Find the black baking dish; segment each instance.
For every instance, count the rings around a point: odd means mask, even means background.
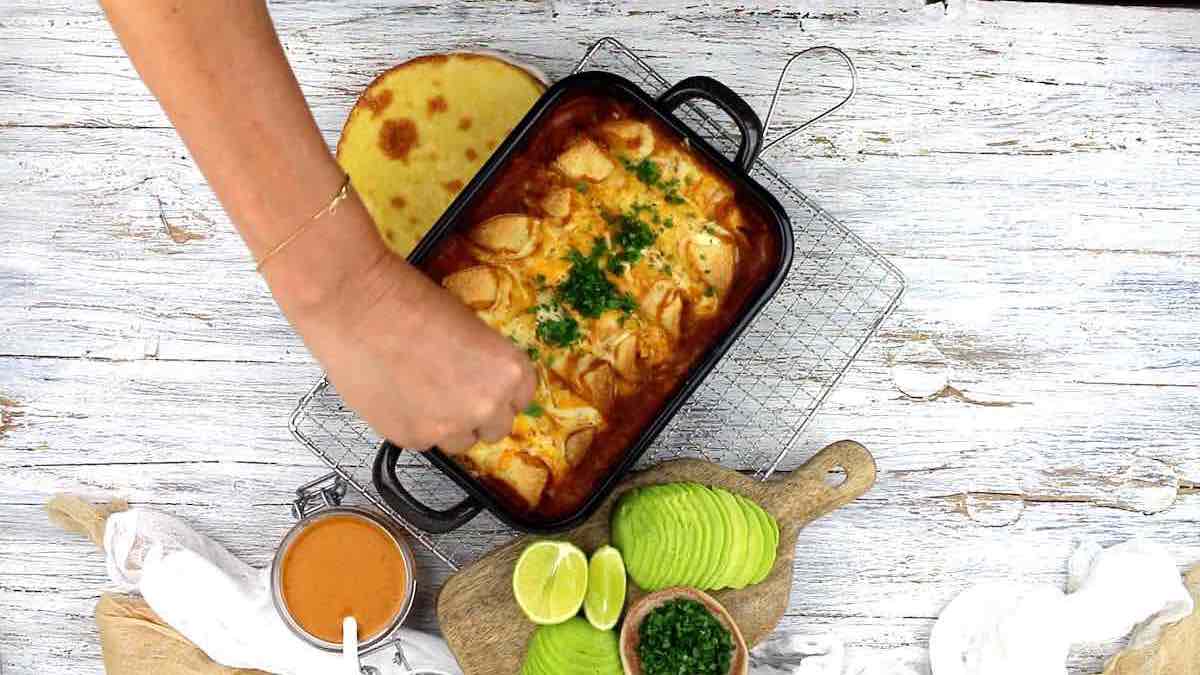
[[[500,168],[529,141],[540,120],[551,111],[565,94],[583,89],[627,100],[674,131],[736,187],[740,198],[751,197],[770,226],[776,227],[780,249],[774,270],[744,302],[741,312],[721,338],[713,343],[694,364],[668,400],[581,505],[568,515],[548,521],[514,511],[464,468],[436,448],[427,452],[426,457],[468,494],[464,500],[448,509],[435,509],[414,498],[400,482],[395,469],[402,449],[386,441],[378,449],[373,468],[373,481],[383,500],[411,524],[429,532],[440,533],[458,529],[485,508],[506,524],[524,532],[547,534],[572,528],[591,514],[639,459],[670,420],[781,285],[791,266],[794,236],[790,220],[781,204],[748,174],[762,147],[762,123],[747,103],[719,81],[703,76],[685,78],[656,98],[620,76],[604,72],[587,72],[569,76],[549,88],[489,159],[409,256],[410,263],[420,266],[447,235],[464,221],[462,217],[474,200],[487,192]],[[697,98],[713,103],[733,119],[740,132],[739,147],[732,162],[672,113],[680,106]]]

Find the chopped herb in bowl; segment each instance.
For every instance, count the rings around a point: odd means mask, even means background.
[[[727,675],[732,661],[734,646],[731,634],[701,603],[691,599],[679,598],[667,602],[648,613],[638,628],[637,652],[643,675]]]

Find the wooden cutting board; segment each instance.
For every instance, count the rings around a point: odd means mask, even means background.
[[[627,478],[587,522],[554,538],[572,541],[588,554],[609,541],[609,522],[613,503],[627,489],[648,484],[691,481],[740,493],[764,507],[782,526],[776,565],[766,580],[747,589],[718,591],[711,594],[726,607],[743,632],[748,645],[753,646],[772,632],[782,617],[789,601],[796,541],[801,527],[864,494],[875,482],[876,468],[872,455],[859,443],[841,440],[824,448],[803,466],[787,475],[762,483],[718,464],[692,459],[671,460]],[[519,674],[527,642],[535,627],[521,612],[511,593],[511,575],[517,558],[533,537],[522,537],[490,553],[451,577],[443,586],[438,596],[437,611],[440,627],[466,675]],[[630,603],[645,594],[630,581]],[[826,481],[843,476],[829,473],[839,468],[844,472],[844,481],[834,486]]]

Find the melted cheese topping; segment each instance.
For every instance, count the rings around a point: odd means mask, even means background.
[[[741,213],[726,182],[706,169],[683,144],[657,137],[647,124],[625,119],[609,122],[569,141],[548,168],[555,184],[530,190],[526,212],[499,215],[472,225],[467,234],[471,254],[478,264],[445,276],[442,284],[473,308],[482,319],[528,351],[538,367],[539,381],[535,407],[516,418],[511,435],[497,443],[478,443],[466,453],[466,463],[473,472],[501,481],[533,508],[586,457],[596,433],[617,422],[607,416],[615,400],[634,393],[683,338],[689,321],[712,315],[720,306],[738,265]],[[588,256],[599,250],[595,257],[622,305],[587,317],[557,289],[572,275],[572,256]],[[563,346],[539,332],[539,324],[575,322],[578,338]],[[632,223],[653,235],[646,246],[629,246],[621,232]],[[607,261],[616,255],[625,263],[613,265]]]

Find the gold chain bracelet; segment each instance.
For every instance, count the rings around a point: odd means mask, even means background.
[[[345,174],[342,184],[326,205],[314,213],[290,235],[272,248],[259,259],[255,268],[260,274],[264,266],[272,257],[279,253],[301,236],[305,232],[318,220],[325,215],[332,215],[338,207],[349,195],[351,187],[351,180],[349,174]]]

